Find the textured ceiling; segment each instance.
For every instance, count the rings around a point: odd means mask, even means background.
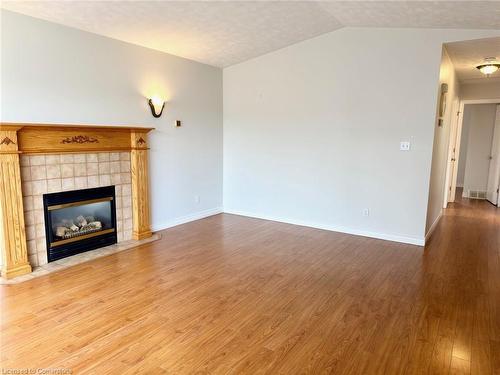
[[[0,2],[2,8],[162,51],[219,67],[229,66],[306,39],[346,26],[373,27],[419,27],[500,29],[500,2],[494,1],[294,1],[226,1],[222,2],[202,1],[43,1],[4,1]]]
[[[393,1],[334,1],[321,3],[325,10],[329,11],[343,26],[362,27],[382,27],[445,28],[480,29],[500,29],[500,4],[498,0],[492,1]]]
[[[488,78],[477,70],[476,66],[483,62],[486,57],[494,57],[500,62],[500,37],[496,38],[490,38],[468,41],[450,43],[446,43],[445,47],[456,70],[459,79],[463,82],[468,82],[492,80],[500,80],[500,71]]]

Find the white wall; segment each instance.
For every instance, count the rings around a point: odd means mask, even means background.
[[[461,85],[461,91],[460,96],[462,100],[467,100],[490,99],[500,99],[500,80],[495,79],[490,82],[486,79],[484,82],[476,83],[465,83]]]
[[[486,191],[487,187],[491,150],[496,114],[496,104],[475,104],[471,105],[465,105],[464,112],[464,125],[469,128],[467,143],[466,163],[464,177],[464,192],[468,192],[469,190]]]
[[[224,207],[226,211],[420,244],[424,242],[440,61],[443,42],[500,35],[498,31],[478,31],[348,28],[317,37],[228,68],[224,69]],[[411,152],[399,152],[399,141],[411,140]],[[364,208],[370,208],[370,217],[363,217]]]
[[[459,85],[456,73],[450,58],[445,48],[443,46],[439,76],[439,87],[443,84],[447,84],[448,88],[445,111],[442,124],[438,127],[438,122],[440,94],[440,90],[438,87],[438,95],[435,108],[436,116],[434,127],[434,135],[432,157],[429,191],[428,208],[426,222],[426,235],[429,235],[434,225],[441,216],[444,203],[448,201],[448,195],[445,199],[445,192],[449,175],[454,172],[448,167],[448,160],[451,130],[452,126],[456,126],[456,116],[453,115],[457,110],[459,106]]]
[[[152,224],[156,229],[211,212],[222,205],[222,71],[214,67],[89,33],[2,10],[1,15],[1,120],[8,122],[35,122],[149,126],[157,129],[151,133],[150,171],[151,179]],[[161,94],[168,99],[164,115],[158,119],[154,119],[145,100],[153,94]],[[173,124],[176,119],[182,120],[183,126],[175,129]],[[195,200],[196,195],[201,196],[199,205]]]

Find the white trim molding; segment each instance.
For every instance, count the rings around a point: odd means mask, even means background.
[[[223,213],[222,207],[217,207],[215,208],[209,209],[202,211],[197,212],[177,218],[170,221],[157,224],[153,224],[152,228],[153,232],[154,232],[170,228],[179,225],[194,221],[215,215]]]
[[[433,223],[427,232],[425,236],[425,243],[426,245],[428,241],[431,237],[439,222],[442,217],[442,211],[443,213],[442,209],[438,216]]]
[[[421,246],[425,246],[425,238],[421,237],[413,237],[367,231],[340,226],[325,224],[306,222],[287,218],[264,215],[254,213],[228,209],[224,208],[224,213],[261,219],[308,227],[342,233],[390,241],[414,245]]]
[[[495,98],[493,99],[465,99],[461,100],[461,105],[460,109],[461,111],[463,110],[463,106],[469,104],[500,104],[500,98]]]

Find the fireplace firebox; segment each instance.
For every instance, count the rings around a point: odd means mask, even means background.
[[[47,194],[43,195],[48,260],[49,262],[80,253],[117,243],[115,189],[114,185],[106,187],[94,188]]]

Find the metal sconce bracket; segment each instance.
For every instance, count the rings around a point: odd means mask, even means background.
[[[161,109],[159,113],[157,114],[154,106],[151,99],[150,100],[149,98],[148,103],[152,112],[152,114],[155,118],[159,118],[162,114],[165,104],[165,102],[164,101]]]

